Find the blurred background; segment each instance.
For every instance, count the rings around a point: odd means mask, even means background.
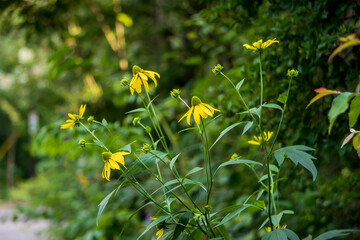
[[[299,69],[299,76],[293,84],[283,127],[279,139],[283,146],[298,144],[314,147],[319,176],[315,182],[306,170],[289,164],[283,168],[283,175],[289,179],[281,185],[281,208],[295,210],[295,215],[285,217],[286,224],[302,237],[313,236],[334,228],[360,228],[360,161],[350,144],[340,149],[342,141],[348,133],[347,114],[341,115],[335,123],[331,135],[327,133],[328,124],[327,113],[331,106],[332,97],[326,97],[305,110],[306,105],[315,94],[314,89],[321,87],[343,91],[354,91],[360,79],[360,46],[346,49],[328,64],[328,57],[340,43],[338,37],[360,33],[360,0],[339,0],[253,1],[242,0],[198,1],[186,0],[176,1],[154,0],[61,0],[0,1],[0,204],[12,203],[20,214],[28,219],[44,218],[49,222],[48,239],[120,239],[117,234],[136,207],[142,204],[142,198],[131,188],[124,188],[108,205],[96,227],[97,204],[114,189],[114,184],[101,179],[102,162],[99,149],[91,146],[81,150],[77,143],[81,138],[90,139],[80,128],[72,131],[60,130],[68,112],[77,113],[81,104],[87,104],[86,116],[94,115],[97,120],[106,119],[113,134],[109,134],[106,129],[98,127],[96,131],[107,142],[123,146],[135,140],[134,149],[147,140],[142,130],[132,125],[132,119],[140,114],[124,114],[142,104],[138,99],[120,86],[120,80],[126,77],[131,79],[131,68],[135,64],[144,69],[158,72],[161,76],[156,89],[151,92],[152,96],[160,95],[155,101],[163,113],[162,121],[166,122],[177,144],[173,145],[173,152],[184,148],[186,161],[179,165],[184,171],[194,165],[201,157],[197,138],[187,133],[181,135],[176,132],[186,127],[176,122],[186,109],[169,95],[170,89],[180,88],[183,99],[188,100],[194,95],[220,109],[225,117],[211,129],[210,136],[213,142],[224,128],[238,120],[238,114],[244,110],[226,81],[210,71],[218,63],[224,66],[224,72],[236,82],[245,78],[242,94],[252,106],[256,106],[259,87],[258,56],[244,48],[242,44],[276,38],[281,42],[264,53],[265,101],[275,103],[278,96],[287,90],[287,68]],[[219,202],[234,204],[250,194],[258,187],[249,170],[240,167],[227,169],[220,179],[215,193]],[[234,152],[242,156],[258,157],[257,149],[246,144],[255,131],[242,136],[236,131],[231,131],[217,146],[214,152],[220,162],[228,160]],[[255,213],[247,212],[236,218],[228,227],[233,239],[256,239],[263,218]],[[125,239],[135,239],[147,225],[144,212],[135,216],[124,231]],[[268,111],[265,115],[265,127],[270,130],[275,127],[280,118],[279,112]]]

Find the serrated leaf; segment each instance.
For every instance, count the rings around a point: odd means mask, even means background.
[[[332,230],[324,233],[315,238],[314,240],[323,240],[332,239],[338,237],[346,236],[353,232],[359,232],[359,230],[353,229],[343,229],[341,230]]]
[[[351,102],[350,106],[349,117],[349,126],[350,128],[354,126],[356,124],[358,117],[360,113],[360,95],[357,95]]]
[[[229,165],[246,164],[253,164],[261,166],[262,166],[264,165],[260,163],[255,161],[249,160],[240,159],[236,158],[237,159],[230,160],[223,163],[219,166],[215,172],[214,176],[216,175],[218,171],[222,169],[224,167]]]
[[[109,200],[114,193],[115,193],[116,189],[114,190],[103,199],[98,206],[99,206],[99,208],[96,221],[96,225],[98,226],[98,222],[101,215],[105,208],[108,203]]]
[[[233,124],[228,127],[221,132],[219,136],[209,149],[210,151],[216,143],[228,132],[237,126],[246,122],[239,122],[234,124]]]
[[[301,165],[312,173],[313,177],[313,181],[315,181],[317,175],[317,171],[316,167],[313,162],[313,159],[317,159],[305,151],[314,151],[314,149],[301,145],[293,145],[295,146],[291,146],[279,149],[274,152],[274,155],[280,167],[284,159],[284,154],[296,165],[300,163]]]
[[[253,123],[253,121],[250,121],[249,123],[248,121],[244,127],[242,134],[243,135],[252,127]]]
[[[332,127],[335,121],[338,116],[346,111],[348,107],[348,101],[351,97],[353,93],[347,92],[345,92],[338,96],[333,100],[331,108],[328,114],[329,121],[330,121],[328,133],[330,134],[331,132]]]
[[[246,78],[242,79],[236,86],[236,90],[237,88],[238,92],[241,87],[245,79]]]
[[[282,107],[277,104],[264,104],[261,106],[268,108],[279,109],[277,110],[283,111]]]
[[[170,169],[173,169],[176,161],[177,161],[177,160],[181,153],[179,153],[179,154],[172,158],[172,160],[170,162]]]
[[[148,111],[144,108],[138,108],[133,110],[132,110],[125,113],[126,114],[128,114],[140,112],[146,112]]]
[[[192,212],[190,211],[188,211],[181,216],[179,220],[179,224],[176,225],[172,239],[173,240],[177,239],[180,234],[185,230],[186,225],[187,225],[192,214]]]

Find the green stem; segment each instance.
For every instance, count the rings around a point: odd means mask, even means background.
[[[203,121],[201,118],[201,123],[203,130],[204,135],[203,139],[204,143],[204,152],[205,158],[208,160],[204,162],[207,169],[208,168],[209,179],[208,180],[208,188],[207,199],[206,204],[209,204],[210,198],[211,193],[213,185],[213,179],[211,161],[211,157],[209,153],[209,147],[207,134],[205,126]],[[206,164],[207,161],[207,165]]]
[[[109,150],[102,142],[102,141],[99,140],[94,133],[89,130],[81,121],[80,123],[82,127],[83,127],[92,135],[94,139],[102,143],[103,147],[105,150],[109,152]]]

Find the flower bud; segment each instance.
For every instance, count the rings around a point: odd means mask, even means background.
[[[170,93],[171,97],[174,98],[178,98],[180,95],[180,90],[178,89],[173,89]]]
[[[132,69],[133,73],[133,75],[136,75],[137,73],[142,71],[142,70],[139,66],[135,65],[134,65]]]
[[[212,70],[213,73],[216,74],[220,73],[222,71],[223,67],[219,64],[217,64]]]
[[[127,78],[123,78],[120,82],[120,85],[123,86],[127,86],[129,84],[129,80]]]
[[[196,96],[193,96],[191,100],[191,105],[194,106],[198,105],[198,104],[202,103],[200,99]]]
[[[141,119],[140,117],[135,117],[137,118],[134,118],[132,123],[133,123],[134,126],[138,125],[140,123]]]
[[[102,157],[104,161],[108,161],[111,157],[112,154],[109,152],[103,152],[102,155]]]
[[[94,117],[93,116],[89,116],[87,120],[88,124],[91,125],[93,123],[94,119]]]
[[[205,205],[203,209],[204,209],[205,213],[210,213],[212,209],[212,206],[210,205]]]
[[[230,160],[232,160],[238,158],[238,156],[235,152],[231,157]]]
[[[143,147],[141,149],[143,153],[147,153],[150,152],[151,148],[152,147],[148,144],[147,143],[143,144]]]
[[[85,148],[86,141],[83,139],[81,139],[78,143],[79,147],[81,148]]]
[[[147,132],[145,133],[150,133],[151,131],[151,127],[150,126],[146,126],[145,131]]]
[[[289,68],[288,71],[287,75],[290,77],[297,77],[298,75],[298,71],[293,69],[290,70]]]

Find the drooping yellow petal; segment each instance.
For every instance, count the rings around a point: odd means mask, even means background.
[[[116,153],[112,155],[111,158],[112,159],[117,162],[118,162],[123,165],[125,165],[125,163],[123,155],[120,154],[120,153]]]
[[[189,109],[187,117],[187,122],[190,126],[191,124],[190,122],[192,113],[193,112],[194,106],[193,106]]]
[[[200,124],[200,118],[199,109],[199,105],[196,105],[194,108],[194,119],[197,124]]]
[[[213,116],[213,112],[207,107],[206,108],[205,104],[201,103],[200,106],[201,104],[201,108],[205,113],[205,114],[209,116]]]
[[[102,177],[109,181],[110,181],[110,165],[107,163],[105,163],[102,173]]]
[[[198,109],[200,116],[204,119],[206,119],[208,116],[208,114],[203,110],[206,109],[209,111],[206,107],[200,104],[198,105]]]
[[[118,169],[119,171],[120,168],[118,164],[116,162],[116,160],[115,162],[112,158],[108,160],[109,162],[110,167],[113,169]]]
[[[184,118],[188,116],[190,113],[190,116],[193,108],[192,106],[179,120],[178,122],[179,122]]]
[[[75,121],[71,119],[67,119],[66,122],[69,123],[74,123]]]
[[[143,80],[143,83],[145,88],[148,93],[149,90],[149,86],[147,80]]]
[[[146,76],[147,75],[141,72],[137,73],[139,74],[139,77],[143,80],[148,80],[148,77]]]
[[[161,76],[157,73],[152,71],[145,70],[144,73],[150,78],[154,81],[155,85],[156,88],[157,84],[157,81],[155,77],[155,74],[159,79],[160,77]]]
[[[260,40],[258,41],[253,43],[253,46],[257,49],[261,49],[262,47],[262,40]]]
[[[208,104],[204,103],[201,104],[205,105],[212,113],[213,115],[214,113],[214,111],[219,111],[220,113],[220,110],[215,108],[214,108]]]

